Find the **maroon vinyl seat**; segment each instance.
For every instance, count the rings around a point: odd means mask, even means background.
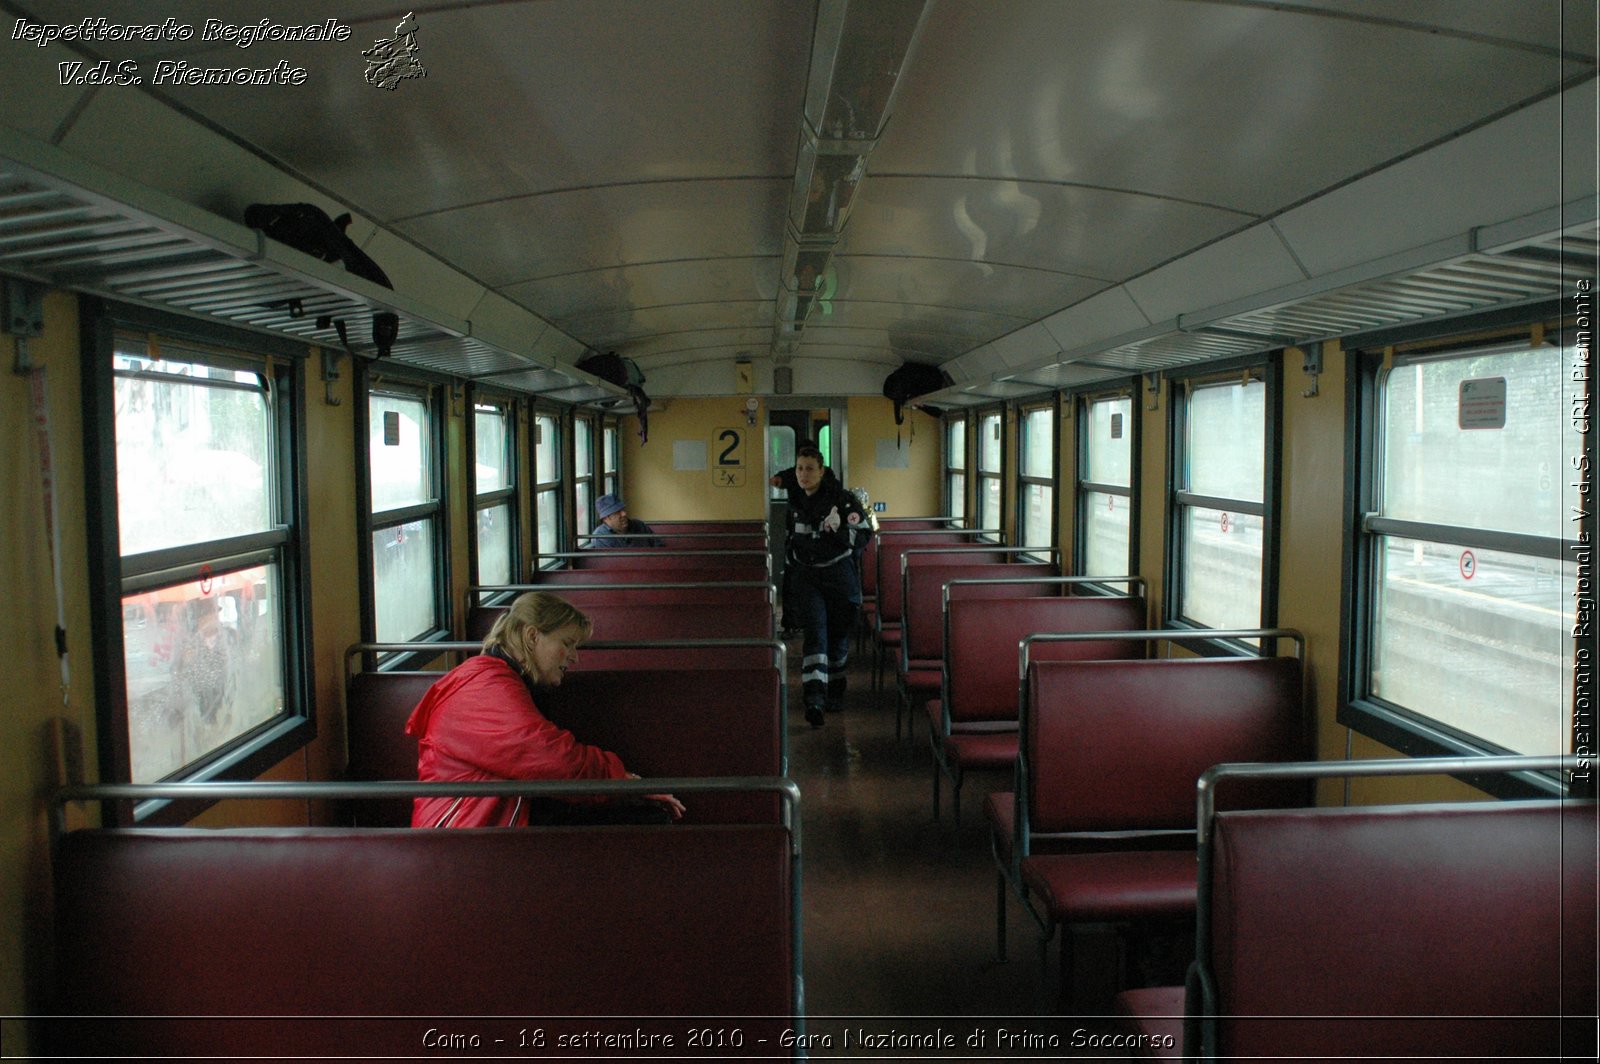
[[[1218,812],[1214,819],[1196,970],[1191,979],[1187,1041],[1162,1054],[1226,1058],[1365,1059],[1593,1059],[1596,982],[1596,807],[1592,801],[1493,801],[1449,804]],[[1130,1033],[1170,1032],[1174,1002],[1182,1012],[1181,990],[1124,994],[1117,1005]]]
[[[1197,876],[1193,854],[1171,851],[1170,833],[1193,829],[1196,779],[1212,765],[1232,761],[1266,762],[1303,760],[1309,752],[1302,663],[1296,658],[1222,657],[1148,660],[1030,661],[1018,776],[1025,796],[1015,818],[1018,843],[1012,850],[1024,897],[1041,930],[1041,956],[1059,927],[1062,998],[1070,996],[1070,929],[1075,923],[1189,921],[1194,914]],[[1160,833],[1164,838],[1147,853],[1034,853],[1033,836]],[[1259,782],[1235,787],[1226,799],[1235,806],[1272,808],[1309,805],[1311,787],[1301,780]]]
[[[703,583],[663,582],[571,584],[555,588],[540,588],[530,585],[483,586],[471,589],[472,599],[465,626],[465,639],[482,639],[517,594],[532,590],[549,590],[584,611],[601,604],[624,603],[640,608],[658,609],[689,605],[766,606],[770,612],[773,596],[772,584],[759,580],[736,583]]]
[[[952,779],[953,816],[959,823],[961,790],[968,771],[1009,770],[1018,753],[1018,647],[1023,638],[1038,633],[1138,630],[1145,626],[1145,599],[1120,596],[1060,596],[1061,582],[1023,578],[1018,584],[949,584],[949,594],[943,608],[943,666],[937,717],[929,703],[930,736],[933,759],[933,810],[938,818],[942,777]],[[1144,653],[1143,641],[1110,638],[1079,643],[1040,643],[1032,652],[1042,659],[1136,658]]]
[[[945,589],[952,581],[963,581],[962,590],[968,597],[1060,594],[1060,586],[1038,585],[981,584],[973,581],[1008,578],[1016,580],[1057,575],[1054,565],[1019,558],[1020,551],[981,547],[915,548],[904,552],[901,561],[902,636],[899,653],[895,655],[897,684],[896,735],[900,735],[902,715],[908,718],[908,730],[919,706],[940,695],[945,652],[943,616]]]
[[[1176,1059],[1183,1045],[1185,1013],[1185,987],[1138,988],[1126,990],[1117,995],[1113,1010],[1119,1024],[1127,1033],[1125,1048],[1139,1059]]]
[[[765,664],[710,672],[693,664],[570,671],[560,686],[541,690],[536,701],[541,713],[586,743],[617,752],[629,769],[648,777],[783,776],[787,769],[786,695],[783,674],[767,648]],[[442,673],[386,671],[354,673],[347,682],[348,751],[347,778],[354,781],[416,780],[418,744],[403,728],[420,698]],[[770,822],[777,814],[777,799],[769,794],[706,794],[689,805],[684,823]],[[373,799],[351,804],[350,816],[358,826],[391,827],[410,825],[410,799]]]
[[[873,643],[872,684],[875,693],[881,690],[885,668],[894,661],[902,641],[903,585],[900,577],[902,556],[907,550],[957,546],[984,546],[971,531],[945,528],[881,529],[868,547],[873,570],[870,580],[876,594],[872,633]]]
[[[616,565],[609,567],[568,569],[542,569],[534,571],[530,583],[539,589],[561,594],[564,587],[587,584],[716,583],[740,583],[766,580],[767,573],[763,572],[752,575],[752,571],[732,571],[718,567],[705,558],[701,558],[702,564],[691,566],[649,567]]]
[[[592,638],[598,640],[733,639],[737,638],[770,639],[775,635],[773,611],[766,601],[728,602],[702,599],[672,603],[643,604],[624,591],[603,599],[590,597],[580,605],[577,596],[571,599],[589,618],[594,627]],[[508,606],[479,607],[469,612],[467,638],[481,640]]]
[[[72,832],[61,839],[54,860],[55,911],[54,974],[43,1033],[48,1053],[63,1059],[114,1056],[120,1059],[377,1058],[413,1056],[427,1031],[473,1030],[516,1046],[519,1029],[581,1030],[593,1016],[692,1017],[740,1025],[751,1045],[796,1024],[796,916],[791,893],[796,870],[789,830],[768,825],[446,830],[337,829],[103,829]],[[483,1017],[460,1029],[448,1017]]]
[[[714,568],[725,572],[724,579],[751,579],[768,574],[770,560],[763,543],[757,550],[682,550],[667,548],[650,548],[635,550],[620,548],[594,549],[560,555],[575,569],[657,570]]]

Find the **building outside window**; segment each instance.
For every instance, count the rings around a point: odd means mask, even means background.
[[[946,514],[963,522],[966,515],[966,458],[967,424],[966,416],[962,414],[954,417],[946,423]]]
[[[125,721],[128,779],[136,784],[209,773],[275,726],[306,715],[301,686],[287,673],[304,633],[296,621],[304,606],[295,580],[298,516],[291,485],[295,471],[286,468],[292,368],[250,356],[187,346],[165,337],[117,334],[113,346],[111,382],[115,412],[115,469]]]

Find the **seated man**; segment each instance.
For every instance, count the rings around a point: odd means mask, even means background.
[[[590,546],[600,548],[635,548],[660,547],[664,545],[661,539],[655,537],[651,528],[646,523],[629,518],[624,501],[619,495],[607,493],[596,501],[596,511],[601,523],[594,529]]]

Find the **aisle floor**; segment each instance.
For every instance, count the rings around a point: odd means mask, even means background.
[[[1114,1030],[1108,1018],[1117,955],[1110,935],[1077,935],[1076,1007],[1088,1015],[1056,1016],[1055,949],[1051,948],[1048,978],[1040,967],[1036,924],[1013,898],[1008,904],[1008,962],[996,959],[994,869],[982,807],[987,790],[1010,790],[1010,776],[969,777],[963,792],[961,825],[952,823],[949,782],[943,784],[940,820],[932,816],[932,760],[925,721],[918,721],[913,740],[896,739],[893,686],[874,703],[870,686],[870,652],[852,655],[846,708],[815,730],[805,722],[799,688],[799,638],[789,638],[790,772],[802,791],[804,975],[809,1030],[832,1033],[846,1027],[890,1032],[935,1030],[963,1041],[981,1031],[987,1042],[974,1055],[995,1054],[998,1039],[1055,1034],[1064,1047],[1079,1027],[1093,1034]],[[1087,1049],[1072,1059],[1099,1058]],[[1030,1048],[1026,1040],[1010,1043],[1020,1051]]]

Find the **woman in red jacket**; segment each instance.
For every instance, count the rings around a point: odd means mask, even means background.
[[[418,778],[422,781],[464,781],[635,778],[614,753],[584,744],[540,713],[533,700],[536,686],[559,686],[566,670],[577,661],[577,646],[593,632],[589,618],[566,601],[545,592],[531,592],[518,597],[486,636],[483,652],[450,671],[429,689],[405,726],[419,742]],[[440,796],[416,798],[413,811],[413,827],[526,826],[530,821],[530,802],[522,798]],[[643,807],[546,800],[533,805],[533,822],[625,820],[678,819],[684,807],[671,795],[658,795]]]

